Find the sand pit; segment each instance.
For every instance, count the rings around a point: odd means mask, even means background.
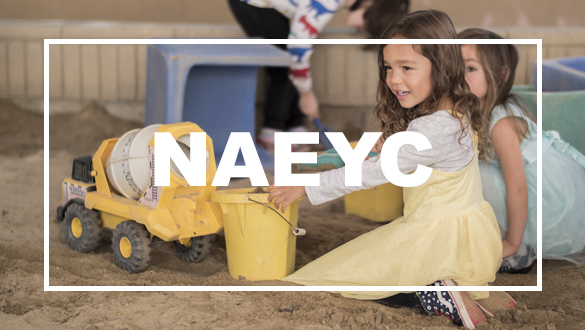
[[[43,214],[45,206],[49,213],[49,279],[51,285],[80,286],[159,285],[172,286],[205,285],[291,285],[280,281],[250,282],[233,280],[228,274],[224,238],[217,236],[209,259],[199,264],[189,264],[178,259],[169,243],[154,244],[151,266],[144,273],[130,274],[116,267],[108,236],[95,252],[85,254],[71,250],[68,246],[60,223],[55,222],[56,208],[61,201],[61,179],[70,175],[72,158],[93,154],[103,139],[118,136],[141,124],[114,119],[97,106],[91,106],[76,114],[52,116],[50,120],[50,147],[49,200],[43,207],[43,120],[41,116],[21,111],[11,103],[0,103],[0,276],[0,329],[239,329],[427,329],[458,328],[445,317],[430,317],[409,309],[388,308],[374,302],[345,299],[327,292],[43,292]],[[479,329],[585,329],[585,268],[559,261],[543,261],[544,292],[510,292],[520,305],[517,309],[499,314]],[[299,221],[308,234],[297,239],[296,264],[297,268],[342,244],[381,225],[358,217],[344,214],[343,200],[312,207],[305,199],[301,203]],[[494,285],[536,285],[536,268],[531,273],[524,275],[498,275]],[[249,187],[248,180],[232,180],[231,188]]]

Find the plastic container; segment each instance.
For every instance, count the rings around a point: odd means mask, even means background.
[[[543,131],[552,130],[559,132],[561,138],[582,153],[585,154],[585,139],[583,131],[583,124],[585,120],[585,90],[579,91],[557,92],[542,92],[542,125]],[[537,113],[537,95],[534,86],[514,86],[512,92],[522,98],[526,102],[535,118]]]
[[[295,260],[296,237],[293,233],[293,228],[276,213],[265,206],[253,202],[249,199],[265,204],[274,209],[274,204],[268,202],[268,193],[251,193],[254,188],[217,191],[212,194],[212,201],[220,204],[223,214],[229,275],[233,278],[238,279],[255,281],[262,280],[276,280],[281,279],[294,272]],[[277,210],[296,228],[297,226],[299,204],[298,201],[289,206],[284,214]]]
[[[386,222],[394,220],[403,215],[404,204],[403,199],[403,187],[396,186],[391,183],[387,183],[370,189],[358,191],[349,194],[344,197],[345,203],[345,214],[354,214],[366,219],[377,222]]]
[[[115,190],[124,196],[131,199],[138,200],[150,183],[150,170],[148,145],[155,133],[161,125],[157,124],[140,129],[135,129],[126,133],[117,141],[108,158],[106,165],[106,175],[110,183]]]
[[[366,219],[377,222],[386,222],[394,220],[403,215],[404,202],[403,201],[403,192],[402,187],[395,186],[391,183],[387,183],[370,189],[357,191],[347,195],[344,197],[346,214],[354,214]],[[358,142],[354,141],[349,143],[354,149]]]

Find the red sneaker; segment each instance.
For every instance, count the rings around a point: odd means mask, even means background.
[[[293,144],[292,147],[292,152],[308,152],[312,150],[312,149],[311,145],[305,144]],[[288,132],[308,132],[308,130],[303,126],[299,126],[297,127],[290,128],[289,127]]]
[[[256,143],[261,146],[265,148],[270,154],[274,154],[275,139],[273,135],[277,132],[283,132],[280,130],[268,128],[262,128],[261,132],[256,138]],[[308,152],[312,150],[311,146],[306,144],[292,144],[291,149],[292,152]],[[305,128],[303,127],[290,130],[292,132],[307,132]]]
[[[260,135],[259,134],[256,138],[256,143],[265,149],[271,154],[274,154],[274,140],[271,141],[267,139],[265,139]]]
[[[257,135],[256,139],[256,143],[261,146],[265,148],[270,154],[274,154],[274,145],[275,135],[273,135],[277,132],[282,132],[282,130],[275,129],[263,127],[260,132],[261,133]]]
[[[310,152],[312,149],[310,145],[304,144],[294,144],[291,146],[292,152]]]
[[[261,146],[265,149],[271,154],[274,154],[274,140],[272,140],[264,138],[260,135],[259,134],[256,138],[256,143]],[[291,147],[291,151],[294,152],[308,152],[312,150],[311,146],[310,145],[302,144],[292,144]]]
[[[467,292],[459,291],[419,291],[417,294],[426,312],[430,315],[444,316],[449,317],[452,321],[461,326],[464,326],[469,329],[474,329],[479,323],[487,321],[482,311]],[[440,280],[429,286],[457,286],[452,280]]]

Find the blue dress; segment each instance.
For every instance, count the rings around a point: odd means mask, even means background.
[[[579,264],[585,264],[585,156],[562,140],[556,131],[543,132],[543,142],[542,225],[543,231],[542,254],[544,259],[562,259]],[[520,145],[522,153],[528,190],[528,216],[521,246],[516,255],[507,258],[503,261],[513,268],[523,268],[529,266],[535,258],[537,244],[537,126],[532,120],[524,116],[521,110],[512,104],[508,104],[512,113],[508,114],[502,104],[492,111],[490,119],[490,133],[497,121],[511,115],[524,119],[528,124],[528,132]],[[484,198],[491,204],[504,238],[508,225],[506,200],[507,192],[500,164],[496,156],[487,163],[480,163],[480,170]]]

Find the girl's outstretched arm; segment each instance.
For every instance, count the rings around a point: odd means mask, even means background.
[[[528,204],[528,192],[525,174],[522,154],[520,146],[523,136],[519,136],[515,128],[514,121],[522,119],[511,117],[500,119],[494,126],[491,133],[491,138],[494,150],[500,162],[507,191],[507,200],[506,200],[508,220],[508,229],[506,237],[502,242],[503,246],[503,258],[507,257],[516,253],[521,243],[526,223]]]
[[[270,192],[268,198],[271,203],[274,199],[275,208],[278,209],[281,202],[281,211],[284,213],[289,205],[302,198],[303,197],[307,196],[304,186],[298,186],[282,187],[271,184],[267,189],[268,192]]]

